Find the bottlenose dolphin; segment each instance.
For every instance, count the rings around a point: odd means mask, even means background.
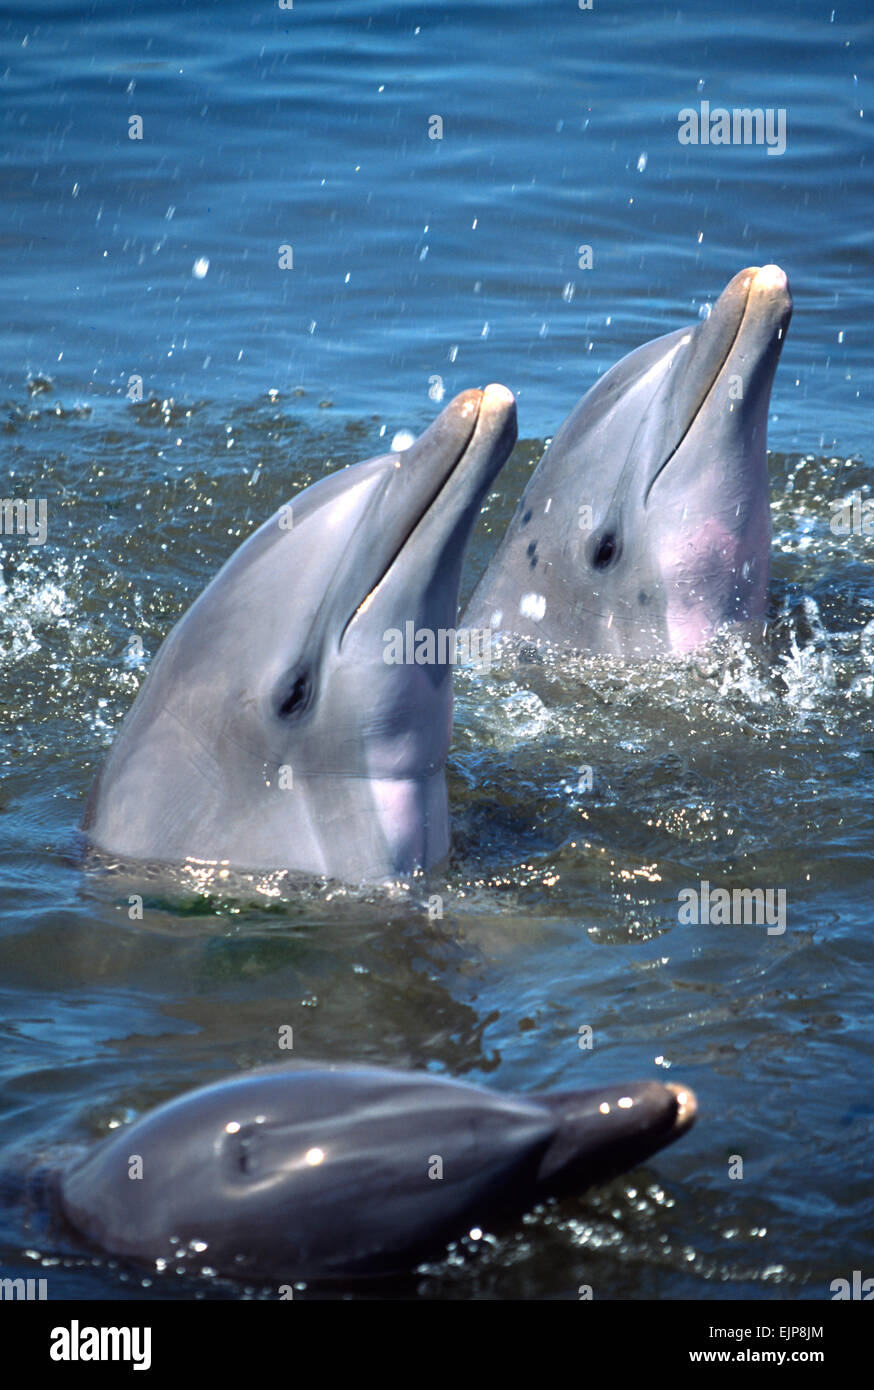
[[[449,830],[444,768],[452,726],[452,659],[447,639],[436,645],[430,665],[387,661],[387,631],[455,632],[462,558],[483,497],[516,441],[515,401],[506,387],[492,385],[458,395],[410,448],[341,469],[305,489],[242,544],[166,638],[92,788],[81,827],[93,844],[122,858],[177,863],[190,859],[253,869],[293,869],[358,882],[396,876],[438,862],[448,850]]]
[[[610,369],[585,395],[552,440],[529,483],[504,538],[471,597],[463,622],[630,659],[687,651],[707,641],[723,623],[763,619],[768,586],[770,529],[766,437],[770,393],[792,306],[787,277],[778,266],[744,269],[730,281],[706,320],[643,345]]]
[[[288,1280],[382,1275],[407,1270],[494,1216],[518,1214],[549,1195],[574,1192],[642,1161],[689,1129],[696,1115],[696,1097],[685,1087],[647,1082],[518,1098],[425,1073],[302,1064],[264,1068],[187,1093],[113,1134],[59,1179],[61,1208],[73,1226],[105,1251],[139,1261],[165,1260],[243,1277]]]

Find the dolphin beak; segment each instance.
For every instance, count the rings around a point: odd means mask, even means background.
[[[706,352],[709,368],[716,368],[715,372],[702,371],[696,374],[705,379],[710,374],[712,381],[727,359],[741,334],[758,327],[763,328],[768,337],[780,335],[780,329],[785,329],[792,310],[792,302],[787,275],[779,266],[772,264],[762,267],[747,267],[734,276],[719,297],[709,316],[692,330],[696,355]]]
[[[697,1098],[691,1089],[670,1083],[667,1088],[674,1095],[676,1106],[676,1112],[674,1122],[674,1133],[672,1138],[678,1138],[693,1125],[697,1116]]]
[[[483,388],[481,408],[487,415],[504,417],[515,413],[515,398],[511,390],[498,383],[492,383]]]
[[[467,391],[456,396],[426,431],[402,454],[393,456],[394,467],[388,470],[383,488],[374,503],[374,516],[366,519],[374,534],[377,563],[365,597],[358,602],[341,631],[339,647],[356,619],[368,610],[383,582],[424,520],[439,506],[451,511],[459,503],[448,504],[450,485],[463,470],[471,475],[466,489],[477,502],[503,466],[516,440],[516,411],[514,394],[499,383]]]
[[[652,487],[677,452],[723,372],[737,362],[737,370],[744,382],[744,396],[748,399],[756,395],[756,388],[770,390],[793,307],[787,275],[779,266],[771,264],[763,267],[747,267],[734,276],[718,299],[707,319],[687,331],[675,348],[676,357],[670,367],[676,378],[667,407],[663,431],[667,446],[647,485],[643,503],[647,503]]]
[[[738,347],[742,347],[747,361],[753,356],[757,361],[770,352],[773,356],[774,370],[792,314],[793,306],[788,277],[778,265],[770,264],[760,268],[751,268],[742,274],[749,276],[747,302],[737,338]]]
[[[740,274],[751,276],[750,297],[766,296],[775,300],[779,314],[791,314],[793,305],[787,274],[777,264],[769,264],[760,268],[750,268]]]
[[[543,1196],[579,1191],[593,1182],[613,1176],[638,1164],[691,1129],[697,1114],[697,1100],[690,1088],[680,1085],[643,1082],[579,1092],[536,1096],[539,1103],[547,1104],[557,1117],[557,1132],[542,1158],[537,1182]]]

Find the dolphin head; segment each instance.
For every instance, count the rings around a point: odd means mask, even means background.
[[[505,1223],[548,1197],[569,1195],[639,1164],[686,1133],[696,1117],[696,1099],[688,1088],[646,1082],[528,1096],[511,1095],[438,1075],[368,1066],[303,1062],[257,1069],[184,1093],[112,1134],[59,1174],[55,1189],[64,1215],[75,1229],[113,1255],[151,1263],[201,1264],[237,1278],[323,1280],[409,1271],[478,1224]],[[130,1181],[130,1154],[142,1159],[142,1181]]]
[[[91,793],[83,827],[97,846],[126,856],[171,861],[193,858],[252,868],[293,868],[357,881],[406,872],[440,859],[449,845],[444,769],[451,729],[453,649],[436,641],[423,662],[398,661],[391,632],[454,630],[463,554],[483,496],[515,443],[515,405],[511,392],[494,385],[458,395],[410,449],[353,465],[315,483],[282,508],[242,545],[170,633]]]
[[[581,649],[637,657],[691,649],[708,640],[724,622],[761,619],[766,603],[770,530],[766,437],[770,393],[792,307],[787,278],[779,267],[747,268],[732,279],[705,321],[645,344],[618,363],[591,389],[560,428],[532,478],[499,551],[476,590],[469,612],[472,619],[524,635],[571,643]]]

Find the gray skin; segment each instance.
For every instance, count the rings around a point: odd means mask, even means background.
[[[586,394],[556,434],[531,479],[502,542],[474,592],[464,616],[464,623],[633,660],[696,649],[729,622],[762,626],[768,590],[770,529],[766,431],[771,388],[792,308],[787,278],[778,266],[745,269],[731,280],[706,320],[643,345],[619,362]]]
[[[504,1095],[426,1073],[302,1064],[261,1069],[183,1095],[115,1133],[60,1179],[60,1203],[69,1222],[93,1243],[114,1255],[151,1263],[161,1259],[247,1278],[324,1280],[405,1272],[490,1218],[519,1214],[547,1196],[575,1192],[637,1164],[684,1133],[696,1118],[696,1097],[686,1088],[647,1082],[527,1097]],[[142,1178],[129,1177],[134,1155],[139,1156]],[[440,1158],[443,1177],[430,1176]]]
[[[385,663],[387,629],[455,629],[463,556],[483,498],[516,441],[515,401],[506,387],[494,385],[458,395],[409,450],[356,464],[320,480],[295,497],[290,511],[282,508],[239,548],[166,638],[92,788],[81,827],[94,845],[122,858],[177,863],[191,859],[247,869],[291,869],[358,882],[396,877],[441,861],[450,841],[444,768],[452,727],[452,668],[445,660],[426,665]]]

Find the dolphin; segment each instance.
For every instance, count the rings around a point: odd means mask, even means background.
[[[449,833],[445,765],[452,727],[452,669],[455,653],[442,633],[455,635],[462,560],[481,502],[516,441],[515,400],[505,387],[494,384],[458,395],[411,447],[341,469],[303,490],[242,544],[165,639],[92,787],[81,827],[94,846],[125,859],[179,863],[190,860],[256,870],[291,869],[357,883],[396,877],[439,862],[448,851]],[[386,638],[409,626],[436,636],[402,661]]]
[[[650,1082],[518,1097],[424,1073],[366,1067],[288,1064],[259,1069],[197,1089],[155,1109],[100,1143],[59,1179],[59,1204],[72,1227],[106,1252],[138,1261],[165,1261],[245,1278],[325,1280],[402,1273],[493,1218],[521,1213],[548,1196],[572,1193],[635,1165],[683,1134],[695,1120],[697,1104],[689,1088]]]
[[[770,392],[792,308],[787,276],[777,265],[745,268],[729,282],[707,319],[642,345],[610,369],[585,395],[555,435],[528,484],[509,527],[471,597],[463,622],[634,661],[704,645],[726,622],[762,623],[768,596],[770,528],[766,435]]]

